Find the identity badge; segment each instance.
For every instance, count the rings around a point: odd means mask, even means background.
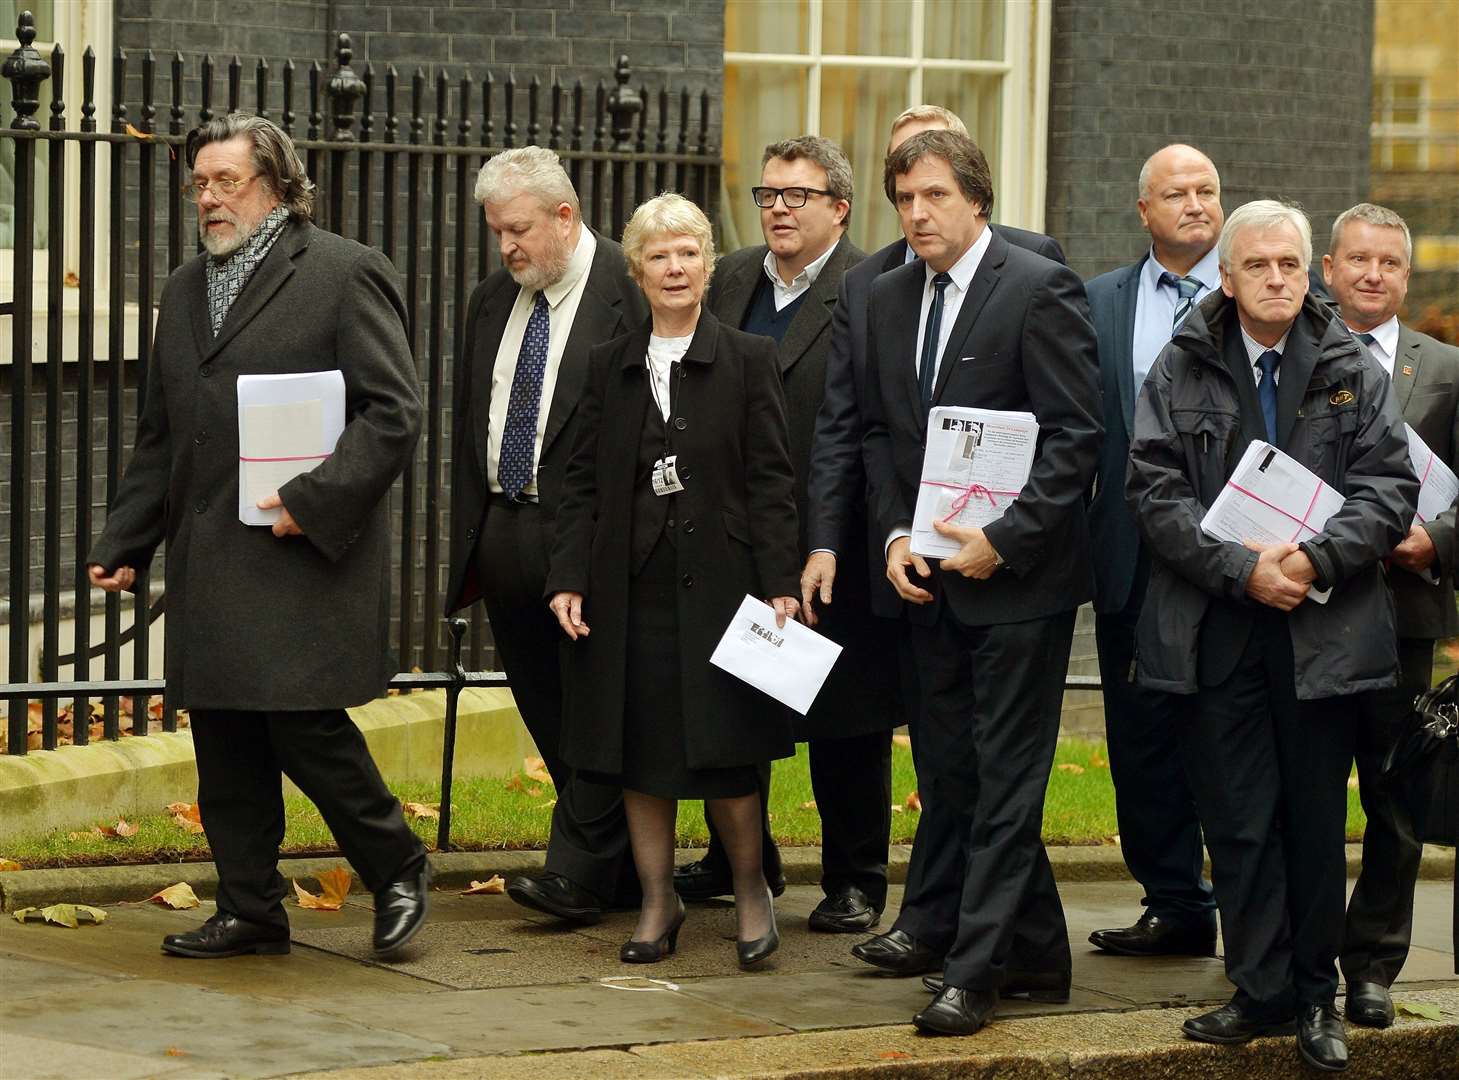
[[[660,496],[675,494],[686,490],[679,477],[676,465],[677,455],[668,455],[657,460],[653,467],[651,478],[652,485],[655,495]]]

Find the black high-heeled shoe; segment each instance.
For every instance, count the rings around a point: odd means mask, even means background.
[[[750,941],[736,940],[736,949],[739,965],[743,969],[748,969],[767,958],[779,948],[780,942],[773,905],[773,900],[767,887],[767,903],[769,907],[771,927],[768,933],[757,939]]]
[[[679,901],[678,915],[660,938],[655,941],[643,941],[631,939],[620,948],[620,960],[625,963],[653,963],[661,961],[673,953],[676,949],[679,932],[685,920],[686,914],[683,902]]]

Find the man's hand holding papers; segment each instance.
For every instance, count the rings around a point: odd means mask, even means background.
[[[956,573],[982,581],[990,577],[1002,562],[981,527],[956,525],[934,519],[933,526],[937,533],[961,544],[961,548],[955,555],[940,560],[940,569]]]

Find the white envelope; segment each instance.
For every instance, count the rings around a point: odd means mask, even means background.
[[[804,715],[808,712],[843,647],[788,618],[784,627],[776,627],[774,608],[747,594],[711,657],[711,663]]]

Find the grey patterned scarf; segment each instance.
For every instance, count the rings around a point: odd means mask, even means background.
[[[266,257],[279,236],[289,217],[288,210],[281,204],[268,213],[252,234],[236,252],[222,260],[210,258],[206,264],[207,294],[212,333],[216,337],[230,309],[258,267]]]

